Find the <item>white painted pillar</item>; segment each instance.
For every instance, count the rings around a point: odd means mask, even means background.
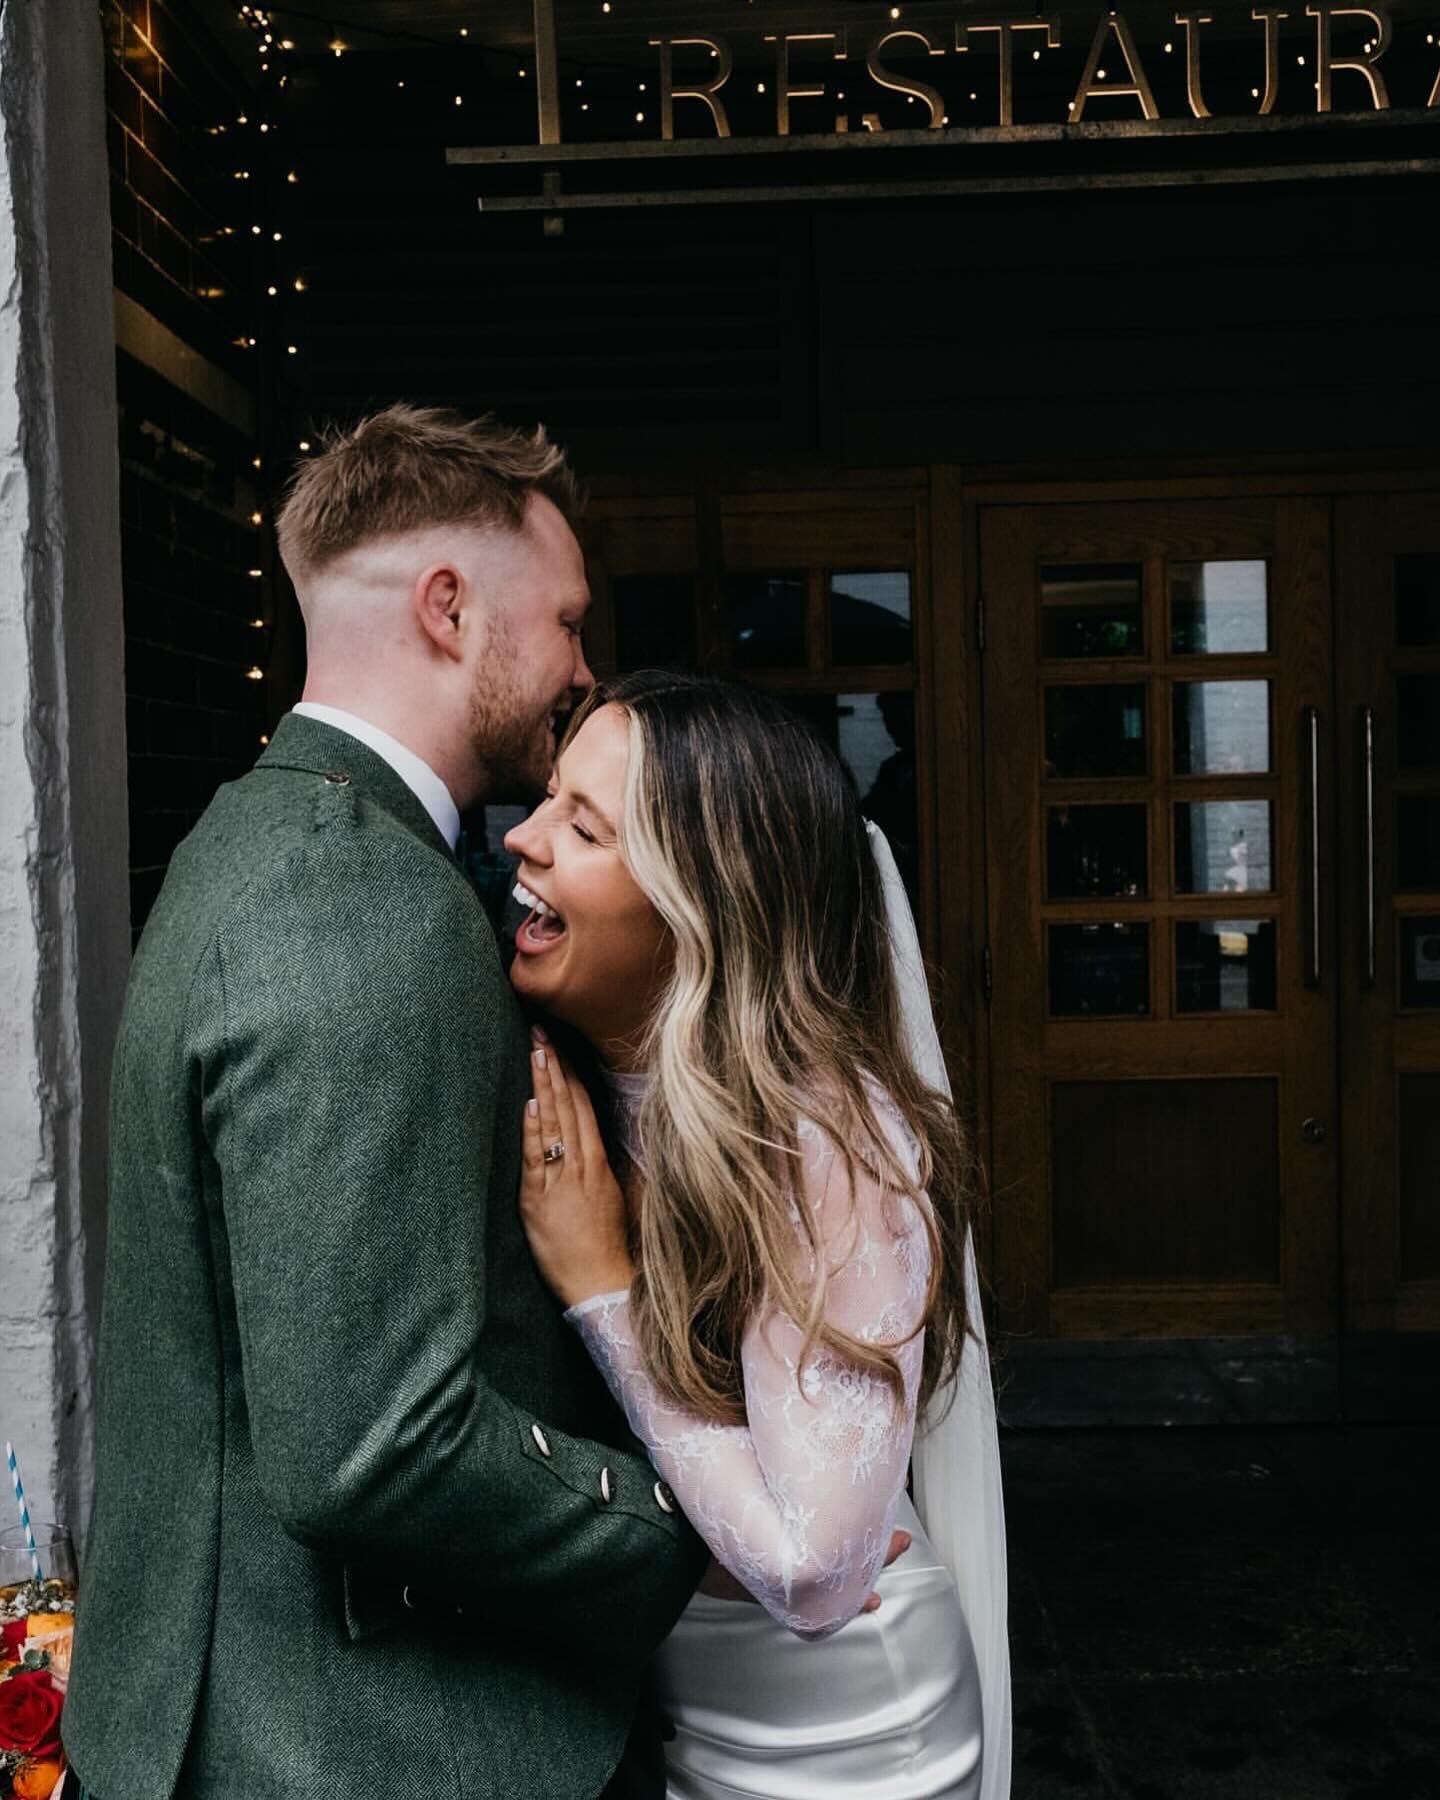
[[[104,1230],[105,1132],[109,1063],[129,957],[123,650],[112,287],[101,28],[94,0],[0,0],[0,1436],[15,1440],[35,1514],[82,1527],[91,1482],[92,1378]],[[0,1517],[14,1510],[0,1493]]]

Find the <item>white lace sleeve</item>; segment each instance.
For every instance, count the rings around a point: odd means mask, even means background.
[[[799,1370],[805,1332],[777,1307],[762,1308],[745,1331],[742,1358],[747,1425],[726,1426],[684,1413],[659,1396],[644,1367],[630,1331],[628,1294],[598,1296],[567,1314],[656,1465],[714,1555],[777,1620],[802,1637],[819,1639],[857,1615],[882,1565],[909,1460],[923,1351],[921,1334],[902,1342],[922,1318],[929,1273],[929,1239],[916,1203],[864,1180],[853,1196],[843,1157],[808,1120],[799,1128],[804,1167],[801,1203],[812,1207],[828,1269],[827,1320],[865,1341],[897,1345],[905,1398],[854,1362],[817,1346]],[[813,1266],[796,1210],[797,1260],[803,1271]],[[897,1119],[895,1145],[914,1154]]]

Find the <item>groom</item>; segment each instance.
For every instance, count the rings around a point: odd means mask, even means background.
[[[588,600],[570,471],[547,440],[439,411],[394,407],[367,420],[302,467],[279,519],[280,546],[306,618],[308,685],[253,772],[221,791],[175,857],[136,956],[114,1071],[111,1198],[100,1372],[97,1484],[63,1736],[76,1773],[99,1800],[255,1800],[415,1791],[467,1800],[659,1795],[658,1743],[635,1719],[645,1663],[690,1596],[706,1557],[634,1444],[531,1264],[515,1207],[528,1049],[488,919],[454,859],[460,809],[537,796],[554,755],[554,715],[592,683],[579,639]]]

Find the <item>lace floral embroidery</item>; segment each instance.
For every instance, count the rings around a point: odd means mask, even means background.
[[[775,1306],[762,1309],[747,1328],[741,1351],[747,1425],[729,1426],[706,1422],[674,1408],[657,1393],[642,1364],[630,1327],[628,1295],[600,1295],[568,1314],[640,1439],[715,1557],[786,1627],[805,1638],[823,1638],[856,1615],[879,1574],[909,1461],[923,1354],[922,1317],[930,1269],[929,1238],[917,1204],[863,1178],[853,1194],[841,1154],[812,1123],[801,1121],[803,1175],[798,1204],[810,1207],[829,1270],[826,1315],[831,1324],[864,1341],[895,1346],[904,1386],[903,1402],[889,1384],[829,1350],[815,1349],[801,1367],[802,1327]],[[916,1148],[900,1118],[887,1103],[881,1110],[896,1149],[915,1167]],[[797,1257],[814,1267],[796,1207]],[[639,1103],[629,1091],[620,1097],[627,1112]]]

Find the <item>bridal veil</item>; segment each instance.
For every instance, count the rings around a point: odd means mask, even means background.
[[[980,1678],[984,1736],[981,1800],[1010,1800],[1011,1708],[1005,1520],[995,1408],[973,1239],[967,1234],[965,1275],[970,1329],[959,1370],[950,1386],[935,1393],[928,1412],[933,1424],[920,1421],[912,1458],[914,1504],[933,1545],[953,1576],[971,1634]],[[951,1089],[932,1012],[916,926],[894,858],[882,831],[868,823],[871,846],[882,878],[888,927],[907,1040],[916,1069],[930,1085],[949,1096]]]

